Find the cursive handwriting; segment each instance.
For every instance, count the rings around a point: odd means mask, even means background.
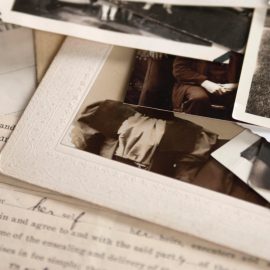
[[[80,218],[85,215],[85,212],[81,212],[73,221],[71,225],[70,231],[71,230],[73,230],[78,222],[79,222]]]
[[[47,197],[46,197],[42,198],[42,199],[38,201],[38,203],[33,206],[27,209],[34,211],[38,211],[37,212],[53,215],[54,215],[54,212],[51,210],[47,209],[46,205],[45,207],[44,205],[47,200]]]

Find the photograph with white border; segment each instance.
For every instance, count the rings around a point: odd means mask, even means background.
[[[112,78],[122,77],[122,73],[106,64],[108,58],[113,52],[113,46],[72,38],[68,38],[65,42],[49,69],[6,146],[2,151],[0,167],[3,174],[74,197],[103,206],[180,231],[262,258],[270,259],[269,255],[270,241],[265,241],[268,236],[270,221],[270,213],[268,207],[263,207],[181,181],[177,181],[172,178],[115,161],[68,146],[64,139],[69,132],[71,126],[83,105],[89,95],[97,85],[98,81],[104,85],[101,89],[109,94],[114,92],[112,88],[116,85],[102,79],[102,72],[107,68]],[[205,121],[204,117],[183,115],[182,118],[191,117],[194,123],[190,123],[190,119],[180,119],[181,122],[185,122],[187,126],[199,126]],[[222,121],[222,128],[225,133],[223,138],[232,137],[232,131],[227,135],[227,125],[232,126],[232,122]],[[112,66],[121,65],[122,61],[116,56]],[[132,55],[132,49],[119,50],[127,55]],[[239,127],[233,124],[235,136],[240,132]],[[216,125],[216,132],[220,132],[221,127]],[[212,123],[221,120],[211,119]],[[123,71],[128,70],[122,65]],[[214,129],[214,125],[207,126]]]
[[[158,54],[159,60],[153,59],[147,51],[140,51],[116,46],[112,49],[98,75],[93,86],[89,91],[67,133],[63,139],[62,144],[72,147],[70,154],[76,149],[94,155],[109,159],[114,163],[119,162],[143,170],[202,187],[254,203],[263,204],[253,191],[230,172],[212,158],[211,153],[222,146],[240,132],[241,128],[228,121],[220,121],[205,117],[200,117],[194,114],[195,109],[204,112],[206,100],[189,105],[193,110],[190,114],[172,111],[166,106],[166,110],[147,105],[154,99],[166,101],[171,92],[168,84],[164,83],[166,79],[166,69],[170,70],[174,59],[172,55],[165,57]],[[149,89],[146,94],[149,102],[144,104],[133,104],[127,101],[126,96],[129,91],[135,87],[139,89],[141,84],[143,89],[145,83]],[[192,68],[199,63],[194,64],[192,59],[183,59],[177,56],[174,61],[178,67],[177,73],[187,73],[187,68],[190,72],[190,60]],[[212,73],[222,74],[219,64],[211,67]],[[161,70],[163,80],[155,80],[160,76],[151,70],[160,70],[158,65],[163,64]],[[193,84],[188,86],[196,95],[200,94],[198,87],[193,90]],[[157,90],[160,86],[163,90],[169,93],[160,96]],[[207,62],[203,61],[202,66],[209,66]],[[140,76],[144,79],[139,81]],[[144,72],[141,70],[144,65]],[[226,132],[223,131],[226,125]],[[131,95],[135,95],[133,90]],[[144,76],[145,72],[148,77]]]
[[[269,65],[270,57],[269,59],[270,22],[269,24],[270,16],[270,12],[262,9],[260,19],[253,23],[251,27],[250,35],[246,51],[239,85],[234,108],[233,115],[234,118],[245,122],[268,128],[270,127],[270,119],[269,107],[270,103],[269,94],[270,89],[269,86],[269,71],[270,73]]]
[[[250,8],[259,7],[268,7],[269,3],[267,0],[218,0],[220,1],[212,0],[203,0],[205,1],[199,0],[166,0],[167,5],[168,4],[175,5],[183,5],[204,6],[214,6],[219,7],[217,6],[226,7],[246,7]],[[156,3],[163,4],[165,0],[143,0],[145,1],[139,0],[128,0],[131,2],[137,2]]]
[[[253,170],[254,164],[256,160],[259,149],[259,145],[263,139],[247,130],[246,130],[240,134],[224,145],[220,148],[213,152],[211,155],[218,161],[240,178],[244,182],[257,192],[267,200],[270,201],[270,194],[269,190],[259,187],[255,185],[250,180],[250,176]],[[261,172],[257,170],[255,176],[258,178]]]
[[[131,72],[125,93],[125,97],[124,102],[126,103],[158,109],[208,117],[232,121],[232,114],[239,80],[241,72],[244,55],[233,51],[228,52],[227,57],[218,61],[209,61],[198,59],[159,53],[151,51],[136,50],[134,58],[126,60],[131,62]]]
[[[213,61],[225,55],[229,51],[243,52],[248,38],[253,9],[241,7],[191,6],[174,5],[154,4],[143,2],[135,2],[112,0],[43,0],[37,1],[9,0],[4,3],[5,8],[4,17],[7,21],[38,29],[110,44],[160,52]]]

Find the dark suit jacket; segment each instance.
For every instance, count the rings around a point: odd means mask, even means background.
[[[231,52],[229,64],[218,63],[182,57],[176,57],[173,64],[173,74],[177,84],[185,84],[198,85],[200,86],[203,81],[208,80],[212,81],[216,83],[238,83],[241,71],[243,57],[240,53]]]
[[[242,54],[231,52],[229,64],[218,63],[181,57],[176,57],[173,63],[173,75],[175,79],[175,83],[173,87],[172,98],[173,107],[177,112],[181,108],[183,103],[188,99],[187,95],[188,91],[198,91],[198,89],[205,89],[201,85],[205,80],[209,80],[216,83],[238,83],[240,76],[243,58]],[[227,98],[223,98],[224,104],[221,104],[229,108],[231,108],[234,102],[236,91],[231,93],[227,94]],[[213,100],[215,96],[209,94],[209,95]]]
[[[202,130],[203,128],[188,121],[177,118],[174,117],[173,113],[167,111],[157,110],[145,107],[128,105],[118,101],[106,100],[106,101],[87,107],[85,111],[78,121],[82,122],[90,126],[109,138],[117,138],[118,137],[117,133],[122,123],[137,112],[150,117],[167,120],[166,131],[159,145],[159,151],[164,152],[175,151],[173,152],[189,153],[193,151],[197,138]],[[98,105],[98,109],[92,114],[92,108]]]

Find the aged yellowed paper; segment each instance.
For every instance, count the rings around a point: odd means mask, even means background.
[[[27,190],[3,184],[0,184],[0,203],[1,207],[0,224],[1,245],[0,243],[1,269],[26,269],[30,267],[34,270],[41,269],[78,269],[82,270],[139,269],[147,270],[202,269],[210,270],[223,269],[231,270],[238,269],[245,269],[249,270],[256,269],[270,269],[269,263],[254,257],[212,244],[193,237],[176,232],[104,209],[60,196],[52,193]]]

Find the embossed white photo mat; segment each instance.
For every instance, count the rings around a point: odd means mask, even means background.
[[[107,59],[117,47],[73,38],[67,38],[40,85],[20,121],[15,131],[1,154],[0,168],[2,173],[39,186],[44,187],[103,206],[155,223],[223,245],[270,261],[270,237],[269,233],[270,221],[270,213],[268,209],[192,185],[101,157],[76,149],[70,145],[67,138],[73,122],[86,99],[97,86],[97,77],[103,86],[100,97],[96,97],[96,102],[106,92],[109,97],[115,88],[113,81],[105,80],[100,74],[104,68]],[[126,69],[125,64],[117,62],[116,56],[113,63],[108,67],[111,80],[116,80]],[[133,49],[122,48],[119,53],[126,59],[131,58]],[[118,66],[120,70],[111,68]]]

